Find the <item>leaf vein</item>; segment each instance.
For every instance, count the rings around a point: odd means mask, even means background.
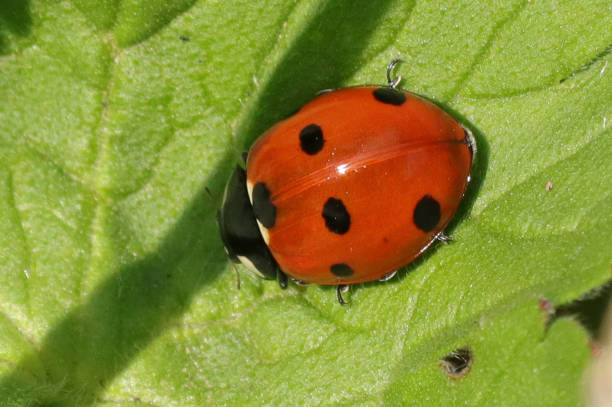
[[[67,178],[78,183],[81,187],[89,192],[93,195],[97,197],[97,191],[91,188],[85,180],[76,174],[59,163],[49,154],[44,152],[36,147],[32,144],[32,140],[26,138],[22,144],[25,148],[33,154],[37,155],[55,168],[63,175]]]
[[[32,259],[32,249],[30,244],[29,244],[25,228],[23,222],[23,218],[20,210],[17,204],[16,194],[14,186],[13,173],[11,169],[8,170],[9,205],[14,208],[16,218],[16,222],[18,226],[18,232],[23,243],[25,255],[25,270],[23,270],[26,278],[26,285],[25,292],[26,296],[25,301],[26,308],[28,315],[31,315],[31,300],[29,283],[28,283],[30,272],[33,272],[32,268],[33,264]]]
[[[17,323],[17,321],[9,316],[9,313],[2,311],[0,311],[2,315],[21,335],[25,342],[29,345],[31,350],[33,354],[38,355],[40,352],[40,350],[36,343],[32,338],[21,325]]]

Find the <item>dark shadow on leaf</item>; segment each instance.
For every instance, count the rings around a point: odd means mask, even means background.
[[[471,179],[461,204],[458,209],[456,215],[446,228],[446,232],[451,234],[455,227],[467,219],[470,214],[476,199],[479,195],[480,190],[486,177],[488,168],[490,151],[489,145],[482,132],[475,126],[467,121],[464,117],[448,108],[445,109],[450,113],[472,132],[477,144],[477,149],[472,168]]]
[[[25,37],[30,33],[32,22],[30,12],[30,4],[29,0],[3,0],[2,4],[0,7],[0,55],[6,55],[8,51],[6,36],[9,34]]]
[[[226,267],[227,261],[217,230],[214,205],[204,191],[206,186],[216,195],[220,195],[226,179],[235,163],[236,155],[229,151],[203,184],[201,190],[154,253],[122,268],[98,286],[87,298],[86,302],[73,310],[49,332],[37,353],[23,359],[0,383],[0,393],[6,399],[16,400],[15,405],[44,405],[85,406],[96,403],[107,384],[128,366],[138,354],[169,327],[178,322],[193,298],[203,287],[215,280]],[[391,1],[342,0],[328,3],[313,20],[277,67],[261,96],[256,102],[257,110],[239,126],[240,142],[245,148],[267,127],[312,97],[316,90],[340,85],[364,63],[363,48],[371,34],[382,20]],[[381,66],[381,79],[385,73]]]
[[[552,318],[553,321],[558,318],[567,317],[573,317],[582,324],[592,337],[599,340],[603,339],[605,326],[603,326],[605,321],[606,313],[609,309],[610,303],[612,296],[612,279],[605,284],[605,285],[595,288],[580,298],[569,303],[558,306]]]

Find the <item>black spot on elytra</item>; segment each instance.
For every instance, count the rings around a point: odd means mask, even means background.
[[[329,198],[324,205],[322,215],[325,221],[327,227],[332,233],[342,234],[346,233],[350,227],[350,216],[346,208],[341,200],[334,198]]]
[[[439,223],[441,216],[441,211],[440,204],[432,197],[426,194],[417,204],[414,210],[413,219],[416,226],[420,229],[426,232],[432,231]]]
[[[353,275],[354,273],[353,269],[351,267],[344,263],[339,263],[337,264],[333,264],[330,268],[331,273],[339,277],[349,277]]]
[[[389,87],[380,87],[375,89],[373,93],[375,99],[383,103],[388,104],[399,106],[403,104],[406,100],[406,96],[403,92],[393,88]]]
[[[252,194],[253,204],[253,211],[256,217],[261,223],[265,227],[269,229],[274,226],[276,218],[276,206],[270,201],[270,192],[264,182],[259,182],[254,186]]]
[[[320,151],[323,147],[325,141],[323,137],[323,133],[321,127],[316,124],[309,124],[308,126],[304,127],[301,131],[299,135],[301,148],[306,153],[310,155],[314,155]]]

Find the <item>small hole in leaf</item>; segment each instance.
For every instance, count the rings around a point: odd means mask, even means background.
[[[443,371],[452,379],[460,379],[466,376],[470,370],[473,362],[473,351],[467,346],[452,351],[441,359],[440,364]]]

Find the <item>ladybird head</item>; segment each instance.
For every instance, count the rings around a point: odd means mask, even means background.
[[[257,223],[249,198],[246,185],[246,171],[238,165],[229,180],[225,190],[221,207],[217,214],[217,219],[222,240],[229,258],[236,263],[242,263],[259,276],[266,279],[276,279],[278,266],[264,241]]]

